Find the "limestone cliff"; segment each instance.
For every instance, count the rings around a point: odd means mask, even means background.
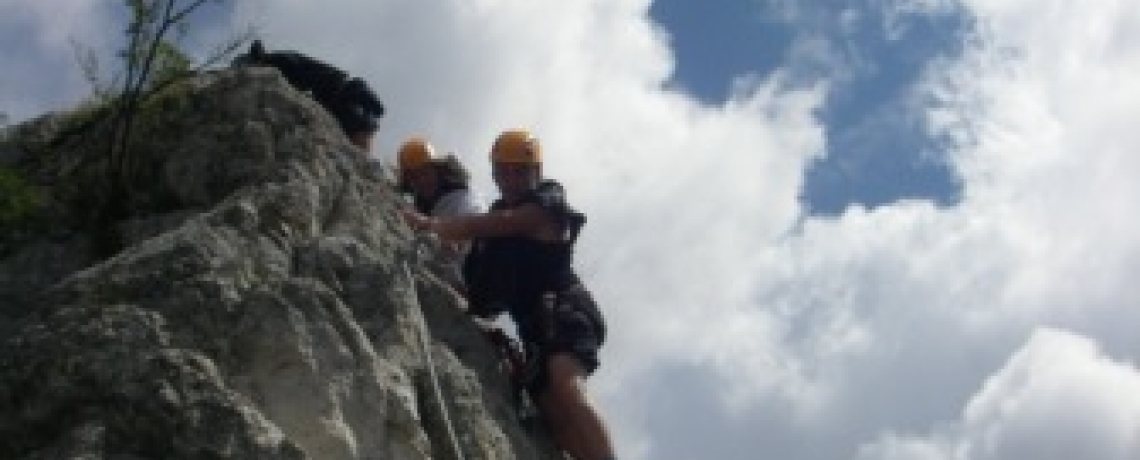
[[[47,116],[11,129],[0,150],[0,165],[22,170],[43,197],[34,213],[6,227],[0,261],[0,459],[406,459],[453,458],[444,413],[451,423],[464,459],[558,459],[542,429],[520,425],[491,348],[462,313],[462,300],[410,254],[413,237],[394,211],[400,200],[389,184],[344,137],[328,114],[270,69],[234,69],[199,75],[179,86],[178,94],[151,106],[132,152],[133,185],[110,216],[97,213],[109,204],[99,182],[111,164],[97,158],[107,140],[74,127],[75,113]],[[437,409],[428,362],[434,365],[446,410]]]

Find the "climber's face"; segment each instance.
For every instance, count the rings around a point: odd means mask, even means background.
[[[536,164],[493,162],[492,166],[494,180],[504,198],[518,198],[536,187],[540,179],[540,166]]]

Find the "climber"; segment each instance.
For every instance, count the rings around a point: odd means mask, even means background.
[[[376,118],[383,117],[385,107],[361,78],[351,78],[342,70],[303,54],[293,51],[283,51],[267,52],[259,39],[252,43],[248,53],[237,56],[233,61],[234,67],[251,65],[275,67],[298,90],[309,94],[334,117],[351,142],[366,152],[370,149],[372,137],[377,128]]]
[[[469,174],[453,153],[439,158],[430,143],[419,137],[413,137],[405,142],[398,151],[398,187],[402,192],[411,194],[416,210],[423,214],[438,217],[448,217],[457,215],[478,214],[484,211],[469,189]]]
[[[477,214],[484,212],[484,208],[469,190],[469,174],[453,153],[440,158],[430,143],[421,137],[412,137],[403,143],[398,152],[397,165],[397,186],[400,191],[409,195],[417,212],[430,216],[443,217]],[[430,260],[429,268],[458,292],[463,293],[465,289],[460,269],[469,246],[467,241],[437,241],[439,258]]]
[[[411,200],[416,211],[427,216],[440,217],[479,214],[485,211],[482,203],[475,199],[469,189],[469,174],[453,153],[441,158],[436,155],[434,148],[429,142],[417,136],[405,141],[398,152],[397,164],[398,186],[400,191],[411,195]],[[467,291],[460,271],[461,264],[468,248],[468,242],[452,240],[440,243],[439,259],[428,260],[428,267],[457,292],[462,294]],[[476,321],[486,338],[503,360],[502,371],[516,381],[524,366],[521,345],[500,327],[489,321]]]
[[[445,239],[470,240],[473,244],[463,266],[469,301],[469,313],[477,317],[492,317],[503,311],[508,312],[528,350],[537,350],[526,359],[535,364],[537,372],[527,383],[527,390],[549,424],[559,446],[577,460],[613,459],[611,441],[602,419],[587,397],[584,379],[598,367],[598,351],[605,337],[605,325],[599,310],[572,267],[572,247],[586,218],[567,204],[561,184],[541,176],[541,150],[538,141],[526,130],[507,130],[497,137],[491,150],[493,177],[501,195],[486,214],[446,218],[431,217],[415,210],[404,210],[405,219],[415,228],[432,232]]]

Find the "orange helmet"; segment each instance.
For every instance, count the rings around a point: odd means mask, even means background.
[[[517,129],[502,132],[495,141],[491,150],[491,158],[492,162],[508,163],[541,164],[541,149],[537,139],[525,130]]]
[[[432,163],[435,159],[434,147],[421,137],[413,137],[405,142],[400,148],[398,154],[398,167],[400,171],[407,171],[417,169]]]

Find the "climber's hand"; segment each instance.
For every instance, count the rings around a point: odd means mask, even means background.
[[[413,209],[407,208],[401,208],[400,212],[406,223],[414,229],[431,231],[434,219],[433,219],[418,212]]]

